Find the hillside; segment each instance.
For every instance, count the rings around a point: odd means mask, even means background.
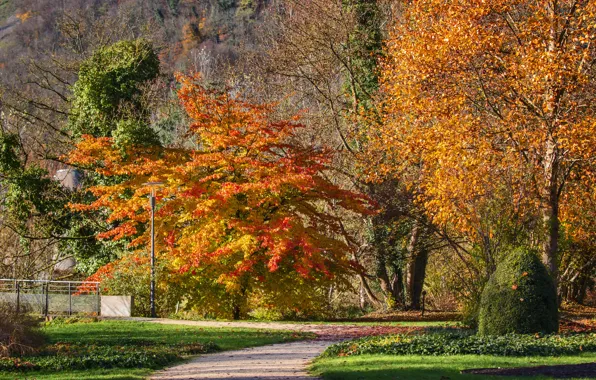
[[[2,80],[7,80],[13,74],[19,73],[23,67],[22,62],[32,59],[40,59],[52,55],[62,56],[85,55],[95,46],[121,38],[147,37],[160,49],[162,62],[166,69],[186,69],[198,59],[199,52],[229,62],[235,59],[238,47],[253,44],[255,31],[271,2],[267,0],[102,0],[25,0],[18,2],[14,0],[0,0],[0,64]]]

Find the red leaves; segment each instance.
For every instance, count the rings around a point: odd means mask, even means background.
[[[114,228],[108,231],[98,234],[97,239],[107,239],[118,240],[124,237],[136,235],[137,231],[136,227],[129,223],[125,223],[120,226]]]
[[[171,231],[170,231],[166,238],[164,240],[167,247],[171,249],[175,247],[174,246],[176,241],[176,234],[174,230],[173,230]]]
[[[147,195],[149,189],[140,184],[158,180],[165,185],[159,189],[156,218],[157,250],[169,252],[160,259],[167,261],[172,273],[207,272],[217,281],[231,286],[247,276],[266,282],[271,275],[282,268],[305,278],[318,277],[331,278],[352,268],[348,258],[351,247],[336,237],[340,235],[340,226],[337,219],[321,204],[336,205],[355,213],[371,212],[367,198],[359,194],[341,189],[326,179],[322,172],[330,160],[329,150],[295,145],[295,132],[303,127],[296,120],[274,120],[274,105],[251,104],[226,94],[218,94],[198,86],[195,77],[177,75],[181,87],[177,95],[191,120],[188,136],[196,140],[197,149],[157,149],[130,147],[125,153],[111,145],[111,140],[86,137],[70,157],[73,162],[100,163],[95,169],[108,177],[125,174],[127,179],[116,185],[98,186],[90,190],[99,198],[90,205],[73,205],[73,208],[84,210],[107,209],[111,219],[120,225],[100,237],[117,239],[132,235],[136,245],[147,241],[147,228],[136,228],[148,220]],[[122,197],[123,193],[133,194],[129,197]],[[143,229],[145,235],[137,235]]]

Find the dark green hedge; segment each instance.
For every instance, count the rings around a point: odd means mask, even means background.
[[[544,333],[553,333],[558,331],[558,308],[556,290],[553,282],[545,267],[535,253],[529,250],[521,248],[510,253],[504,261],[500,263],[488,282],[482,294],[480,306],[478,333],[482,335],[502,335],[512,333],[526,334],[539,332]]]
[[[217,351],[220,350],[216,345],[210,342],[206,344],[197,343],[184,345],[171,345],[145,346],[136,342],[136,344],[116,346],[66,344],[60,343],[48,347],[34,356],[26,356],[18,358],[0,358],[0,371],[14,371],[37,370],[53,371],[94,369],[99,368],[151,368],[156,369],[181,360],[186,356]]]
[[[371,337],[338,343],[331,346],[324,352],[323,357],[374,354],[405,355],[426,355],[430,356],[451,355],[483,355],[506,356],[547,356],[572,355],[584,352],[596,352],[596,334],[581,334],[565,336],[559,335],[531,335],[511,334],[500,336],[481,336],[475,335],[471,332],[453,332],[449,333],[429,333],[421,335],[402,335]]]

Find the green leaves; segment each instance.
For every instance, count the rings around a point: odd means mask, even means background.
[[[448,355],[483,355],[506,356],[553,356],[578,354],[582,352],[596,352],[596,334],[558,335],[530,335],[510,334],[502,336],[483,336],[473,335],[473,331],[461,331],[455,330],[437,333],[429,333],[421,335],[408,335],[404,334],[389,336],[372,337],[338,343],[331,346],[324,352],[323,357],[374,354],[407,355],[427,355],[431,356]]]
[[[83,62],[79,71],[79,78],[73,89],[73,104],[69,120],[68,127],[77,138],[86,133],[98,137],[111,137],[119,127],[121,136],[123,128],[132,133],[128,140],[134,141],[138,140],[148,143],[155,143],[156,139],[155,133],[149,126],[149,111],[141,98],[143,84],[157,78],[159,74],[159,60],[156,53],[151,44],[143,40],[124,40],[107,47],[98,49],[87,61]],[[128,129],[118,125],[123,121],[127,121]],[[129,128],[134,124],[136,128]]]
[[[485,287],[482,295],[479,318],[479,333],[485,335],[497,335],[509,333],[530,333],[541,332],[550,333],[558,331],[558,314],[557,295],[553,282],[544,266],[534,252],[522,248],[509,253],[506,259],[498,265],[496,270]]]
[[[13,134],[2,133],[0,136],[0,171],[3,176],[9,175],[13,172],[19,169],[21,164],[20,157],[21,153],[18,138],[19,137]]]
[[[35,370],[58,371],[68,370],[106,368],[149,368],[156,369],[177,361],[182,360],[184,356],[202,354],[217,351],[218,347],[210,342],[203,344],[197,343],[182,345],[173,344],[169,345],[142,345],[137,341],[130,343],[124,342],[118,346],[57,343],[48,347],[36,357],[27,357],[17,361],[13,358],[0,360],[0,370],[12,371]]]

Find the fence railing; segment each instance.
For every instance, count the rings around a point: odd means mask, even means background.
[[[75,281],[24,280],[18,279],[0,279],[0,302],[14,307],[17,313],[38,313],[47,316],[65,314],[69,315],[81,313],[99,315],[101,308],[101,297],[100,284],[97,282]]]

